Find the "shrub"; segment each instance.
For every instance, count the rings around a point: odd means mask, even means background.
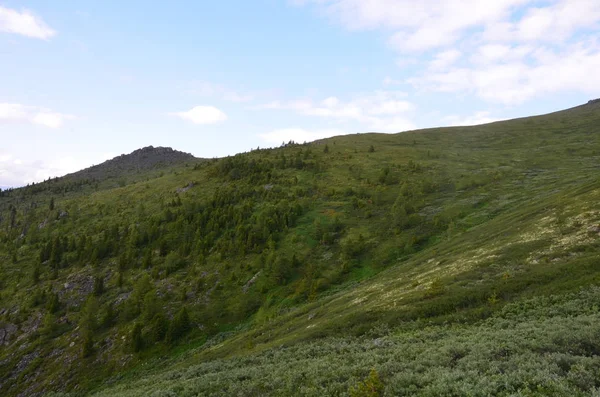
[[[352,397],[377,397],[383,395],[384,387],[383,383],[382,383],[376,370],[373,368],[370,373],[365,379],[349,389],[349,395]]]
[[[368,250],[368,244],[365,238],[362,234],[358,234],[358,236],[354,235],[348,236],[342,240],[341,244],[342,254],[344,258],[348,260],[355,259],[359,257]]]

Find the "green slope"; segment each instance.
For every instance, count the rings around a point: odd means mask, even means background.
[[[0,199],[0,261],[1,265],[0,328],[6,334],[0,355],[1,392],[7,395],[52,391],[83,393],[100,388],[99,395],[197,395],[303,395],[344,394],[374,367],[389,395],[585,394],[600,386],[593,374],[598,368],[597,300],[599,229],[600,105],[594,103],[547,115],[477,126],[424,130],[393,135],[365,134],[338,137],[303,145],[289,144],[275,150],[258,150],[221,160],[188,162],[129,178],[126,171],[119,187],[110,184],[59,193],[53,187],[59,180],[5,193]],[[571,320],[575,331],[562,338]],[[532,343],[520,343],[529,334]]]

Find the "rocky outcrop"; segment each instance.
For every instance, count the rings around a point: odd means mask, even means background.
[[[260,271],[257,273],[244,285],[243,290],[244,293],[247,293],[250,288],[254,284],[261,273],[261,271]]]
[[[192,182],[189,183],[189,184],[182,188],[179,188],[175,191],[178,193],[183,193],[187,191],[193,187],[194,187],[194,183]]]
[[[18,327],[16,325],[8,323],[9,324],[0,324],[0,346],[4,345],[8,345],[18,331]]]
[[[64,284],[55,286],[54,291],[58,294],[60,301],[67,305],[69,307],[80,306],[84,302],[88,295],[92,293],[94,286],[94,276],[87,274],[75,274],[68,277]]]

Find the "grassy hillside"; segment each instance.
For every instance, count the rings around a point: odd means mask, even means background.
[[[600,104],[593,103],[548,115],[477,126],[424,130],[393,135],[375,134],[346,135],[304,145],[290,143],[274,150],[258,150],[219,160],[184,159],[143,170],[135,167],[120,170],[119,183],[107,182],[66,189],[68,177],[2,193],[0,200],[0,390],[4,396],[50,392],[107,395],[297,395],[365,395],[366,390],[391,395],[548,395],[588,395],[597,391],[599,360],[598,298],[600,230]]]

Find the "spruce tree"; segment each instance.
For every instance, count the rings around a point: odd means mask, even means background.
[[[94,282],[93,291],[94,295],[99,296],[103,294],[104,292],[104,278],[100,275],[94,277]]]
[[[140,323],[135,323],[133,330],[132,330],[130,342],[130,346],[133,351],[134,352],[138,352],[142,350],[143,348],[142,327]]]
[[[187,310],[184,305],[175,316],[171,322],[167,334],[167,341],[171,343],[175,343],[190,330],[191,324],[189,315]]]

